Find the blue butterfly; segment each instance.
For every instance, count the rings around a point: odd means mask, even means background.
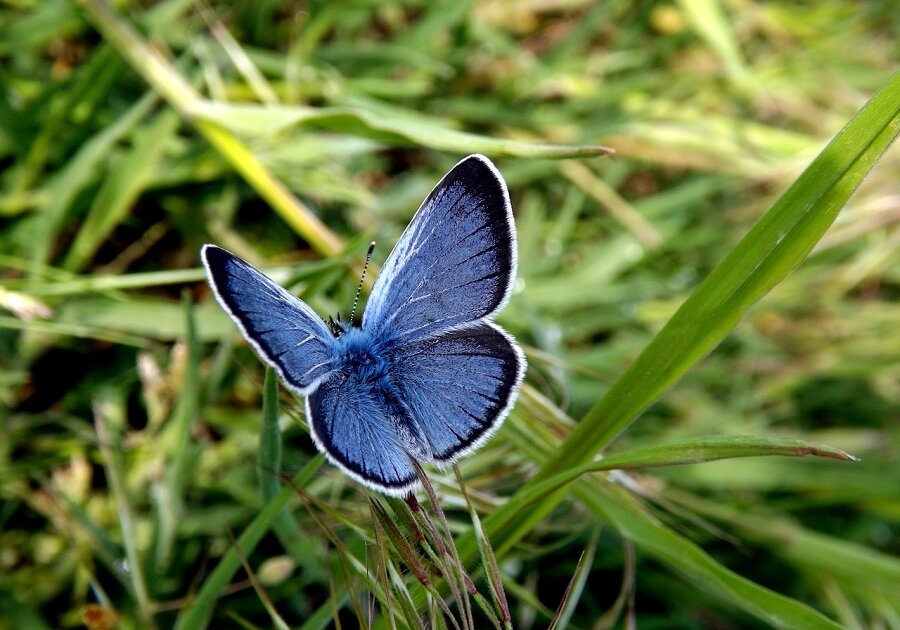
[[[217,299],[261,358],[274,368],[288,387],[306,398],[306,414],[315,444],[331,462],[363,485],[391,496],[404,496],[419,484],[413,461],[447,465],[476,450],[496,432],[515,402],[526,368],[525,356],[513,338],[491,320],[509,299],[517,269],[516,234],[506,182],[486,157],[474,154],[462,160],[441,180],[419,208],[380,272],[365,308],[362,324],[338,323],[330,330],[313,310],[242,259],[214,245],[203,245],[202,258]]]

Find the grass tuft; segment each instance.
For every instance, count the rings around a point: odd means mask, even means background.
[[[111,3],[106,0],[6,2],[0,14],[0,629],[64,627],[373,627],[386,628],[683,627],[892,628],[900,625],[900,463],[900,299],[900,159],[891,145],[900,130],[900,76],[896,71],[896,2],[739,4],[700,0],[661,3],[509,2],[353,3],[205,2]],[[423,491],[404,500],[374,495],[345,478],[314,450],[299,401],[281,390],[214,301],[197,256],[202,243],[217,242],[264,269],[325,317],[350,311],[367,243],[375,239],[374,272],[440,174],[471,151],[488,154],[509,181],[519,237],[519,280],[499,321],[526,347],[530,371],[515,409],[492,442],[451,470],[422,470]]]

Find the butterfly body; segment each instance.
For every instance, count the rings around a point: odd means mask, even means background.
[[[336,353],[338,357],[338,369],[357,374],[361,381],[368,383],[380,383],[386,381],[390,372],[391,356],[390,349],[377,339],[359,327],[348,327],[342,335],[336,339]]]
[[[291,389],[306,397],[306,413],[314,442],[329,460],[365,486],[400,497],[418,484],[414,462],[447,465],[478,448],[498,429],[514,403],[525,369],[525,358],[515,341],[491,319],[510,297],[516,269],[516,249],[513,217],[504,181],[488,159],[475,155],[461,161],[444,177],[421,206],[381,270],[366,306],[361,327],[334,321],[329,327],[306,305],[243,260],[216,246],[205,245],[201,253],[216,297],[263,360],[272,366]]]
[[[391,363],[396,357],[384,343],[361,328],[347,326],[344,333],[337,338],[336,354],[338,358],[331,378],[335,380],[352,379],[354,385],[352,389],[361,400],[378,400],[385,416],[400,436],[405,450],[414,455],[418,461],[427,462],[433,461],[429,444],[419,429],[412,413],[404,403],[400,390],[392,381],[391,372]]]

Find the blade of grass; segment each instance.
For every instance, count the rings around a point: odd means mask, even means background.
[[[191,440],[193,428],[198,416],[199,406],[199,350],[198,346],[195,307],[186,290],[182,297],[183,320],[185,329],[184,340],[187,352],[187,360],[184,372],[184,382],[175,408],[159,440],[166,455],[166,468],[162,479],[153,486],[152,494],[156,516],[155,547],[151,572],[147,574],[152,584],[156,583],[154,572],[169,566],[175,545],[177,525],[184,511],[184,496],[188,481],[187,475],[196,462],[199,451],[196,443]]]
[[[147,338],[105,330],[101,327],[94,327],[77,323],[56,322],[36,320],[24,321],[16,317],[0,315],[0,329],[27,331],[31,334],[40,336],[45,339],[54,336],[70,336],[78,338],[90,338],[105,341],[112,343],[141,348],[147,346]]]
[[[638,548],[665,562],[702,588],[712,590],[724,600],[732,602],[751,614],[776,627],[786,628],[835,630],[840,626],[816,611],[792,599],[769,590],[731,571],[717,562],[695,544],[659,523],[642,509],[626,491],[606,483],[579,484],[575,488],[576,497],[590,510],[612,525],[627,539],[633,541]]]
[[[167,299],[157,299],[131,298],[127,300],[114,300],[103,297],[91,297],[67,301],[57,309],[56,322],[33,321],[29,323],[37,330],[52,325],[70,328],[74,331],[83,331],[82,336],[91,336],[101,339],[118,335],[130,339],[153,339],[167,341],[175,341],[185,338],[185,329],[181,306]],[[208,300],[195,307],[196,317],[204,323],[197,333],[201,341],[219,340],[234,333],[234,326],[214,301]],[[143,340],[138,345],[145,345]]]
[[[394,607],[392,603],[392,590],[390,580],[388,576],[387,564],[390,562],[382,525],[379,522],[379,517],[376,516],[374,505],[370,498],[370,512],[373,524],[375,539],[375,551],[377,555],[375,571],[376,579],[380,584],[385,596],[386,605],[382,609],[383,616],[388,620],[391,630],[397,630],[396,623],[394,616]],[[372,625],[370,621],[369,626]]]
[[[599,536],[599,532],[595,531],[592,535],[588,545],[580,556],[573,574],[568,584],[563,597],[549,626],[549,630],[556,630],[560,628],[567,628],[591,570]]]
[[[716,461],[724,459],[769,456],[805,457],[809,455],[845,461],[858,461],[855,457],[835,448],[795,439],[735,436],[713,436],[688,440],[614,455],[570,469],[531,486],[528,490],[517,493],[505,504],[504,509],[522,514],[537,501],[585,474],[596,472],[673,466]],[[501,553],[507,549],[502,546]]]
[[[671,494],[667,491],[665,496],[697,513],[724,523],[741,530],[749,537],[769,546],[773,552],[815,572],[841,580],[845,585],[865,584],[867,590],[881,591],[886,595],[897,595],[896,587],[900,582],[900,559],[864,546],[813,531],[782,517],[752,514],[706,500],[683,491],[673,490]]]
[[[282,452],[281,436],[278,424],[278,387],[277,378],[274,371],[271,367],[267,367],[265,372],[262,415],[257,461],[258,465],[258,482],[261,495],[266,502],[270,501],[277,495],[279,488],[279,476],[281,472]]]
[[[709,44],[721,58],[726,70],[732,81],[742,86],[750,84],[750,76],[741,54],[733,31],[729,22],[724,15],[722,7],[717,0],[679,0],[679,4],[685,12],[692,25],[701,37],[706,40]]]
[[[789,274],[805,257],[831,224],[848,199],[900,132],[900,76],[899,72],[847,125],[735,248],[697,288],[604,398],[589,411],[569,438],[551,467],[563,467],[576,461],[585,461],[606,446],[658,397],[711,350],[737,324],[744,312]]]
[[[128,564],[127,573],[130,578],[132,592],[137,604],[142,623],[149,628],[155,628],[151,602],[138,550],[130,497],[125,481],[120,454],[121,441],[113,432],[120,431],[125,422],[123,416],[124,401],[109,398],[110,391],[104,390],[94,402],[94,418],[99,447],[111,493],[116,507]],[[112,415],[120,415],[117,420],[112,420]]]
[[[519,495],[559,472],[587,463],[722,340],[751,306],[783,279],[804,259],[828,228],[855,189],[900,132],[900,76],[899,72],[852,118],[789,189],[688,298],[671,319],[598,403],[591,409],[535,477],[519,490]],[[485,520],[485,528],[498,547],[505,547],[525,534],[565,496],[565,489],[544,498],[526,515],[514,519],[506,504]],[[471,534],[460,546],[464,559],[473,561],[477,552]]]
[[[270,598],[255,574],[246,557],[237,545],[232,533],[229,529],[229,535],[232,543],[232,547],[239,558],[244,569],[247,574],[253,588],[257,594],[269,616],[273,626],[279,630],[289,630],[289,626],[278,613],[273,604]]]
[[[633,604],[635,581],[635,559],[634,544],[628,540],[623,540],[623,548],[624,566],[622,582],[619,594],[614,602],[594,625],[592,630],[607,630],[613,627],[618,620],[629,601]]]
[[[263,388],[263,404],[257,463],[259,490],[265,504],[276,497],[280,488],[282,461],[282,441],[278,421],[279,400],[277,376],[272,368],[267,368]],[[309,552],[314,548],[313,542],[308,533],[303,531],[287,509],[283,509],[274,519],[273,528],[282,545],[303,569],[313,574],[320,559],[316,554]]]
[[[195,462],[195,449],[191,448],[191,437],[194,424],[197,419],[199,408],[199,353],[195,306],[188,291],[184,291],[182,299],[182,303],[185,325],[184,341],[187,348],[187,363],[184,375],[184,381],[176,408],[170,423],[172,444],[171,457],[167,471],[167,481],[174,492],[173,494],[180,503],[187,483],[187,476]]]
[[[174,627],[178,629],[197,629],[206,627],[218,600],[232,578],[241,565],[240,559],[235,549],[230,549],[221,559],[204,583],[194,600],[179,614]],[[262,510],[239,537],[236,544],[245,555],[250,554],[272,525],[275,518],[295,495],[292,487],[283,487],[275,497]],[[324,462],[324,457],[320,454],[309,461],[292,479],[297,486],[305,486]]]
[[[343,241],[325,225],[266,169],[250,150],[225,129],[205,120],[195,119],[194,123],[197,129],[235,170],[264,198],[283,220],[321,254],[329,257],[343,250]],[[78,0],[90,19],[107,40],[150,85],[178,111],[184,116],[201,98],[199,94],[157,50],[149,45],[130,24],[126,22],[103,0]]]
[[[566,162],[559,165],[559,170],[565,177],[597,202],[618,222],[629,231],[642,246],[649,250],[657,249],[663,242],[663,238],[657,229],[611,187],[599,178],[584,164],[577,162]]]
[[[484,570],[493,600],[503,622],[503,627],[511,629],[511,618],[508,604],[503,585],[501,573],[489,541],[484,535],[480,519],[472,503],[465,485],[464,480],[458,466],[454,465],[453,470],[472,520],[473,527],[478,544]],[[499,619],[493,619],[494,623],[499,627]],[[492,617],[497,617],[491,610],[488,614]]]
[[[110,86],[114,84],[118,76],[127,68],[116,56],[113,50],[104,46],[79,70],[77,79],[61,94],[53,95],[57,88],[50,81],[42,98],[36,99],[44,107],[49,101],[50,107],[40,129],[34,137],[20,145],[25,151],[20,169],[14,172],[11,185],[4,193],[5,200],[0,205],[14,212],[25,209],[23,196],[26,191],[40,181],[40,177],[55,152],[59,150],[60,138],[65,136],[66,128],[72,124],[73,114],[77,108],[79,117],[90,119],[97,102],[108,97]],[[21,117],[24,112],[19,111],[17,116],[6,114],[9,118],[2,120],[1,125],[17,135],[21,129]]]
[[[83,276],[69,275],[57,270],[66,279],[57,279],[41,284],[28,285],[28,293],[34,296],[66,296],[95,293],[107,295],[112,292],[151,287],[195,283],[205,281],[207,273],[201,268],[197,268],[112,275],[97,275]],[[301,264],[265,267],[264,272],[278,283],[297,282],[303,279],[314,277],[327,270],[335,269],[340,260],[329,259],[318,261],[306,261]],[[24,286],[24,282],[13,280],[0,282],[0,288]],[[4,260],[0,257],[0,264],[12,265],[14,259],[9,258]]]
[[[126,218],[136,200],[150,180],[166,148],[178,129],[179,119],[172,111],[163,111],[149,124],[136,132],[133,145],[128,153],[116,161],[115,167],[111,169],[97,193],[72,245],[69,249],[62,266],[71,271],[81,270],[116,226]]]
[[[410,144],[465,154],[476,152],[499,156],[531,158],[558,158],[593,157],[615,153],[611,148],[598,146],[575,146],[540,144],[492,138],[449,128],[422,116],[350,106],[319,108],[296,106],[265,106],[242,104],[216,103],[198,100],[192,103],[188,112],[199,121],[206,121],[235,133],[264,136],[282,132],[291,127],[303,125],[399,144]]]
[[[67,211],[79,193],[94,180],[95,175],[101,164],[107,157],[112,147],[144,117],[150,113],[158,100],[157,94],[149,93],[140,99],[123,115],[112,124],[104,128],[83,144],[73,158],[69,160],[65,168],[58,172],[48,186],[48,200],[41,215],[39,233],[51,235],[56,234]],[[52,239],[44,238],[37,241],[32,252],[32,263],[36,268],[48,262]],[[37,278],[37,268],[32,273]]]

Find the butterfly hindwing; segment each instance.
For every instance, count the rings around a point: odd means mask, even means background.
[[[416,420],[431,448],[433,461],[449,463],[473,450],[487,439],[500,427],[514,400],[525,372],[525,361],[520,349],[510,337],[492,322],[482,322],[474,326],[454,330],[406,345],[397,351],[396,367],[390,378],[400,392],[400,399]]]
[[[384,398],[356,375],[337,371],[319,385],[307,398],[307,416],[310,423],[312,437],[319,449],[326,453],[330,461],[365,485],[394,496],[402,496],[417,483],[417,476],[411,462],[408,446],[397,430],[397,423],[386,407]]]
[[[334,369],[336,358],[336,341],[319,316],[306,305],[249,264],[228,251],[212,245],[205,245],[201,254],[212,286],[219,302],[237,324],[245,338],[265,361],[274,367],[284,381],[300,393],[305,394]]]
[[[505,183],[490,161],[478,154],[461,161],[444,177],[422,204],[385,263],[374,286],[364,313],[363,329],[377,337],[393,339],[399,343],[420,338],[493,315],[508,300],[516,270],[516,246],[512,212]]]

